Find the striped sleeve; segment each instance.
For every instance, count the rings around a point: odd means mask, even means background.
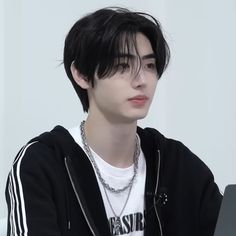
[[[57,219],[57,214],[52,192],[53,192],[51,184],[53,178],[54,184],[57,177],[52,168],[53,164],[47,160],[52,158],[52,153],[47,147],[37,141],[26,144],[19,152],[14,161],[8,177],[6,188],[6,197],[8,208],[8,223],[7,236],[56,236],[60,235]]]
[[[22,148],[15,159],[11,170],[8,177],[7,190],[6,188],[7,194],[8,206],[9,210],[8,221],[8,236],[19,235],[25,236],[28,235],[28,228],[26,218],[25,202],[24,198],[24,194],[22,185],[22,181],[20,176],[21,164],[26,151],[34,142],[26,145]]]

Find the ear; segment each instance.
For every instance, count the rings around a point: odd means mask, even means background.
[[[88,89],[90,86],[90,85],[86,77],[87,76],[82,75],[79,71],[75,66],[74,61],[73,61],[70,68],[74,81],[82,88],[84,89]]]

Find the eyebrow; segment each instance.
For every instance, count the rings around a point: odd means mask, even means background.
[[[134,59],[136,56],[132,54],[124,53],[120,53],[122,54],[118,54],[115,58],[125,58]],[[150,54],[145,55],[141,57],[142,60],[149,59],[153,59],[151,58],[155,59],[156,58],[154,53],[150,53]]]
[[[155,59],[156,57],[154,53],[152,53],[150,54],[144,55],[144,56],[140,58],[144,59],[153,59],[151,58]]]

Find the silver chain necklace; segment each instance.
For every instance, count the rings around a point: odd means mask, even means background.
[[[111,210],[112,210],[113,213],[115,217],[114,225],[115,231],[119,230],[119,228],[123,226],[121,224],[121,220],[120,218],[128,202],[130,196],[131,190],[133,185],[131,185],[128,191],[128,194],[125,202],[124,205],[119,214],[116,214],[115,210],[114,209],[108,196],[107,190],[106,190],[104,186],[103,186],[106,197]]]
[[[95,170],[100,181],[104,188],[113,193],[117,193],[116,194],[123,192],[127,189],[130,188],[130,190],[137,175],[138,165],[138,159],[140,152],[140,141],[137,135],[136,136],[136,142],[134,155],[133,160],[134,158],[134,173],[127,185],[122,188],[116,189],[115,188],[110,186],[103,178],[94,158],[90,149],[89,145],[88,145],[85,133],[85,121],[82,121],[80,127],[81,135],[84,148]],[[128,197],[127,200],[128,202]]]

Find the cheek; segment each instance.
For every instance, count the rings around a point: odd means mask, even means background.
[[[113,100],[120,98],[118,97],[122,98],[122,95],[126,92],[129,85],[122,80],[123,79],[118,79],[110,78],[106,80],[108,81],[101,81],[95,92],[97,97],[102,97],[103,99],[107,99],[109,100],[111,98]]]
[[[116,102],[118,94],[121,94],[112,86],[108,86],[105,84],[98,87],[94,90],[94,99],[98,106],[104,107],[108,106],[109,107],[113,105],[114,107],[116,104]]]

